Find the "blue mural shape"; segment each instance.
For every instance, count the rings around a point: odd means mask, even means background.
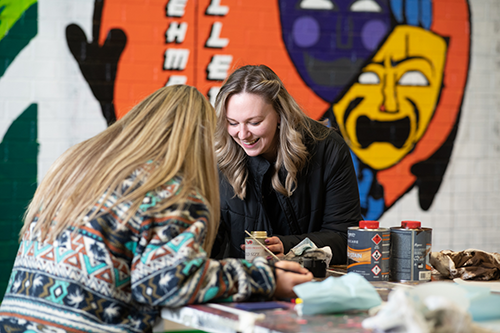
[[[389,6],[385,1],[363,0],[352,1],[304,0],[293,1],[287,0],[279,0],[279,5],[283,39],[288,52],[299,74],[309,87],[320,97],[328,102],[332,102],[351,81],[356,78],[367,59],[371,57],[375,50],[391,29],[393,18]]]

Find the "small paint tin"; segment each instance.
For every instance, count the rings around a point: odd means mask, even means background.
[[[267,257],[268,253],[261,245],[257,244],[254,239],[250,237],[245,237],[245,260],[252,262],[254,258],[259,257]],[[252,231],[252,236],[254,236],[260,243],[264,245],[267,237],[267,231]]]
[[[322,278],[326,276],[326,262],[323,260],[312,258],[303,258],[302,264],[304,268],[306,268],[312,273],[315,278]]]
[[[390,281],[405,282],[422,282],[431,280],[431,267],[429,262],[432,242],[432,228],[423,228],[420,221],[402,221],[401,227],[390,227]]]
[[[359,221],[359,227],[348,227],[348,240],[347,256],[348,261],[347,272],[355,272],[363,276],[369,281],[388,281],[389,275],[389,244],[390,232],[388,228],[379,228],[379,221]]]

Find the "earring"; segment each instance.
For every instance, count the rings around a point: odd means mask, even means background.
[[[277,128],[280,129],[280,123],[278,123]]]

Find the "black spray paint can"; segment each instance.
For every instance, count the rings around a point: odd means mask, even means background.
[[[432,228],[422,228],[420,221],[402,221],[401,227],[390,227],[390,281],[405,282],[423,282],[431,280],[431,267],[429,262],[432,242]]]
[[[347,271],[359,273],[369,281],[388,281],[389,275],[389,246],[390,232],[388,228],[379,228],[379,221],[359,221],[359,227],[348,227],[348,246],[347,250],[348,262]]]

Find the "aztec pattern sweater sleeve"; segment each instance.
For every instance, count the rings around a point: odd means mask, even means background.
[[[140,238],[137,244],[132,264],[132,292],[135,301],[158,306],[177,307],[182,305],[212,301],[240,301],[255,298],[268,298],[274,293],[275,285],[274,274],[263,258],[257,260],[250,264],[244,260],[230,259],[219,261],[211,260],[201,246],[206,234],[206,227],[208,212],[207,208],[200,196],[192,195],[188,203],[181,209],[174,207],[165,211],[149,216],[143,220],[139,234]],[[149,204],[161,198],[162,193],[151,193],[141,208],[146,210],[145,215]]]

